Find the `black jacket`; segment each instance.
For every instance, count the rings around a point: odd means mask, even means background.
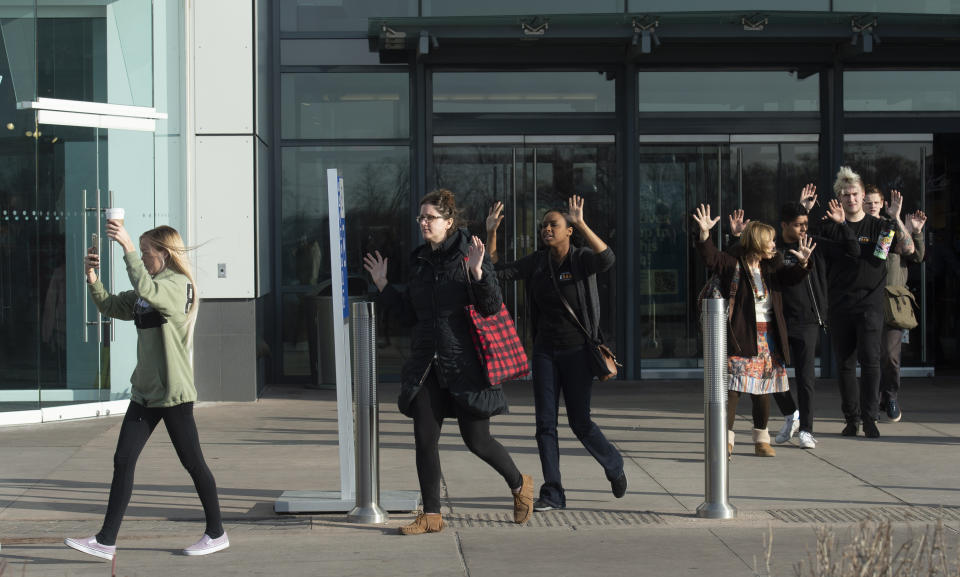
[[[434,370],[440,385],[449,389],[457,405],[478,416],[490,416],[506,412],[508,407],[502,388],[489,386],[471,337],[471,326],[465,307],[471,303],[465,260],[471,236],[465,228],[455,231],[436,252],[426,243],[413,251],[411,258],[411,274],[405,290],[401,292],[392,284],[388,284],[378,298],[378,304],[387,307],[397,307],[403,323],[412,327],[411,354],[403,366],[398,404],[400,411],[409,417],[409,404],[423,385],[429,370]],[[499,311],[503,299],[489,257],[484,256],[482,280],[471,282],[476,308],[483,315],[488,316]]]
[[[609,270],[615,262],[615,255],[610,247],[598,254],[588,247],[571,247],[570,262],[571,272],[576,283],[577,303],[569,303],[580,315],[579,320],[594,340],[600,340],[600,310],[599,293],[595,275]],[[540,275],[549,276],[549,250],[541,250],[510,263],[498,262],[495,268],[498,279],[502,282],[514,280],[525,280],[527,304],[531,311],[531,315],[534,339],[536,339],[539,314],[567,314],[565,310],[553,311],[539,311],[532,291],[536,283],[530,281]]]
[[[744,258],[744,248],[739,244],[731,247],[725,252],[718,251],[709,238],[702,242],[694,236],[695,247],[709,270],[720,275],[721,294],[728,299],[736,267],[739,262],[740,271],[738,285],[728,330],[727,356],[753,357],[758,355],[756,311],[753,290],[749,279],[750,273]],[[784,318],[782,293],[784,287],[801,283],[816,264],[807,269],[799,267],[786,267],[780,253],[773,258],[760,261],[760,270],[769,292],[774,319],[773,328],[768,331],[773,334],[777,349],[786,364],[790,364],[790,350],[788,345],[787,326]]]
[[[822,224],[819,231],[822,235],[811,235],[812,239],[817,245],[811,256],[814,267],[805,281],[796,285],[784,287],[783,292],[785,317],[788,324],[817,324],[825,329],[828,318],[828,259],[833,255],[845,255],[849,258],[856,258],[859,254],[859,244],[851,229],[844,224],[839,224],[831,222]],[[796,265],[796,259],[788,250],[798,248],[798,243],[784,243],[781,238],[776,245],[787,266]]]

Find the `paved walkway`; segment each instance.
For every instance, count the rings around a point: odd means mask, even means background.
[[[341,515],[276,515],[272,503],[285,490],[339,490],[334,392],[273,387],[256,403],[200,404],[196,411],[206,458],[216,477],[232,548],[207,557],[183,557],[178,551],[203,533],[202,513],[193,488],[161,426],[139,460],[136,488],[118,542],[117,575],[245,575],[470,576],[647,575],[750,576],[755,558],[763,559],[765,533],[774,531],[772,574],[784,576],[815,547],[814,528],[827,523],[842,537],[862,517],[894,519],[899,539],[941,517],[954,544],[960,525],[960,383],[955,379],[906,379],[902,399],[905,420],[898,424],[880,423],[881,439],[840,438],[839,400],[834,382],[818,382],[817,450],[778,445],[776,459],[754,458],[750,442],[749,402],[742,401],[737,426],[739,441],[730,468],[731,502],[740,512],[732,521],[702,520],[693,514],[704,498],[702,388],[699,382],[620,382],[595,386],[594,417],[624,455],[629,486],[626,498],[615,500],[601,470],[566,429],[561,432],[562,466],[568,501],[567,510],[536,514],[524,528],[510,524],[511,499],[500,477],[465,449],[452,422],[441,438],[446,531],[416,538],[396,536],[396,527],[413,519],[410,513],[393,513],[386,526],[353,525]],[[63,547],[63,537],[95,534],[103,515],[121,416],[0,429],[0,562],[7,561],[5,576],[110,575],[110,565]],[[381,387],[381,489],[417,490],[410,421],[395,411],[396,385]],[[529,383],[508,384],[512,413],[494,419],[494,435],[509,448],[521,470],[540,478]]]

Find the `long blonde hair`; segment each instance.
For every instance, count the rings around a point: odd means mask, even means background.
[[[187,312],[188,330],[188,347],[192,341],[193,331],[197,316],[199,301],[197,286],[192,272],[187,254],[188,249],[185,245],[181,236],[177,230],[169,226],[163,225],[145,232],[140,236],[140,240],[145,240],[154,247],[165,251],[168,255],[165,266],[187,277],[193,289],[193,299]]]

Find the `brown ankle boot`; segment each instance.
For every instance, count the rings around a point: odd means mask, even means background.
[[[516,524],[522,524],[527,522],[533,510],[533,481],[531,476],[522,474],[522,484],[519,492],[513,494],[514,502],[514,519]]]
[[[762,457],[775,457],[776,454],[774,449],[770,446],[770,436],[768,430],[764,429],[753,429],[753,438],[755,446],[755,455]]]
[[[428,514],[422,513],[417,515],[416,519],[411,524],[398,528],[401,535],[415,535],[427,533],[439,532],[443,529],[444,525],[441,514]]]

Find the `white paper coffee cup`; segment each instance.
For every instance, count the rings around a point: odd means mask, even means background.
[[[123,208],[106,208],[105,211],[106,219],[118,221],[121,226],[124,222],[125,212]]]

